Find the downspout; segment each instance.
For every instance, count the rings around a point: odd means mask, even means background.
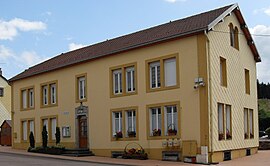
[[[207,54],[206,52],[207,60],[208,83],[207,89],[208,87],[208,113],[210,113],[210,132],[209,136],[210,134],[209,145],[211,146],[210,151],[210,163],[212,163],[213,147],[213,118],[212,101],[212,90],[211,92],[212,88],[211,75],[211,69],[210,52],[210,41],[207,34],[207,31],[204,32],[207,39]]]

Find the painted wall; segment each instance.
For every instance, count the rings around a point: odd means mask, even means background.
[[[4,96],[2,97],[0,97],[0,125],[2,124],[4,120],[10,120],[11,118],[11,88],[9,84],[1,77],[0,78],[0,87],[3,87],[4,89]]]
[[[233,12],[232,15],[225,17],[224,21],[216,25],[213,31],[208,32],[208,37],[210,41],[209,45],[210,49],[209,55],[210,59],[210,74],[211,72],[210,81],[211,95],[212,101],[210,111],[212,111],[213,119],[213,133],[213,151],[220,151],[228,149],[238,149],[248,147],[258,147],[258,114],[257,103],[256,64],[253,56],[241,29],[236,17]],[[218,141],[218,109],[217,103],[219,102],[231,105],[232,119],[232,140]],[[244,140],[244,108],[249,108],[254,110],[254,139]],[[230,46],[229,24],[231,23],[239,29],[239,50],[236,49]],[[227,87],[220,86],[220,56],[226,59],[227,67]],[[245,93],[245,78],[244,69],[248,69],[250,73],[250,95]]]
[[[29,118],[35,118],[35,135],[37,142],[41,142],[40,119],[43,116],[58,115],[58,126],[62,126],[71,125],[71,138],[62,138],[62,142],[75,142],[75,107],[79,107],[79,103],[76,103],[75,90],[75,76],[83,73],[87,73],[87,102],[82,103],[89,107],[89,126],[90,130],[89,137],[90,148],[95,152],[101,154],[98,150],[120,149],[124,149],[128,142],[120,141],[111,141],[110,109],[135,106],[138,107],[139,124],[139,140],[137,142],[145,149],[162,149],[162,140],[148,140],[146,130],[147,123],[146,116],[146,105],[178,101],[181,107],[180,114],[181,132],[182,140],[197,140],[200,146],[200,132],[199,91],[194,89],[194,78],[198,77],[197,42],[197,36],[172,41],[119,54],[99,59],[67,68],[17,81],[13,83],[14,94],[14,124],[20,124],[20,119]],[[180,87],[176,89],[146,93],[146,76],[145,61],[151,59],[171,54],[179,54],[179,69]],[[124,97],[110,98],[109,68],[120,65],[131,63],[137,62],[137,70],[138,94]],[[44,82],[52,81],[58,79],[58,107],[40,108],[40,84]],[[35,109],[27,111],[20,111],[20,88],[34,86],[35,90]],[[17,134],[17,138],[13,139],[16,144],[21,142],[20,125],[14,125],[14,130]],[[149,153],[155,153],[154,151]]]

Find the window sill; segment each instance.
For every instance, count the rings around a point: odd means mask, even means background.
[[[57,102],[56,104],[45,105],[41,105],[40,108],[45,108],[54,107],[58,106]]]
[[[178,85],[174,85],[176,86],[161,87],[157,88],[147,88],[146,92],[148,93],[162,91],[176,89],[181,87]]]
[[[83,99],[76,99],[76,103],[85,102],[87,102],[87,98]]]
[[[137,93],[137,91],[135,91],[133,92],[124,93],[118,94],[111,94],[110,96],[111,98],[122,97],[127,96],[136,95]]]
[[[35,109],[35,107],[30,107],[32,108],[21,108],[20,111],[30,111]]]
[[[180,138],[180,135],[175,135],[169,136],[165,135],[167,136],[164,135],[162,136],[148,136],[147,140],[148,139],[149,140],[153,140],[166,139],[173,139]]]

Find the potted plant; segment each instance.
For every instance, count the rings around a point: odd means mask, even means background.
[[[219,140],[223,140],[224,138],[224,134],[223,133],[219,133]]]
[[[226,139],[232,139],[231,133],[227,128],[226,133]]]
[[[250,137],[251,139],[254,138],[254,135],[251,133],[250,132]]]
[[[244,136],[245,139],[248,139],[249,137],[248,133],[245,133]]]
[[[116,139],[117,141],[119,138],[123,138],[123,136],[122,131],[117,131],[119,132],[116,132],[114,136]]]
[[[136,132],[134,131],[128,131],[128,137],[136,137]]]
[[[175,128],[174,124],[170,124],[168,127],[168,135],[171,136],[172,136],[177,134],[177,130]]]
[[[154,137],[155,136],[160,136],[161,134],[161,130],[159,129],[155,129],[152,131]]]

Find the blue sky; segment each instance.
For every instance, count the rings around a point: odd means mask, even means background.
[[[82,0],[78,1],[64,0],[48,0],[44,1],[38,0],[29,0],[25,1],[19,0],[10,0],[6,1],[0,1],[0,65],[6,78],[10,78],[30,67],[40,62],[64,52],[87,45],[93,44],[102,41],[150,27],[206,11],[234,3],[238,3],[251,32],[255,34],[270,34],[270,0],[251,1],[241,0],[237,1],[227,0],[213,0],[209,1],[203,0],[132,0],[116,0],[112,1],[104,0]],[[255,41],[263,62],[258,64],[257,74],[260,81],[270,82],[270,70],[268,70],[270,63],[270,36],[262,37],[258,37],[254,36]]]

